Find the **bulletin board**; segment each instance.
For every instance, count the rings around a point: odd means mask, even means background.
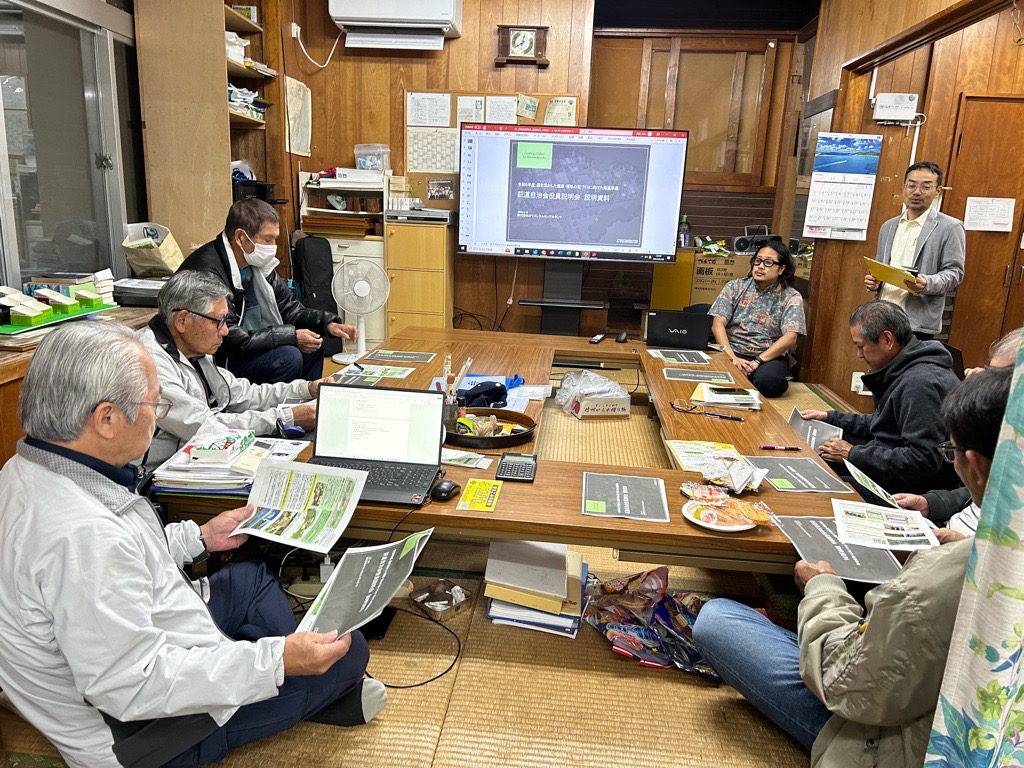
[[[488,93],[465,91],[417,91],[405,91],[405,130],[406,172],[410,196],[421,198],[426,207],[456,210],[458,205],[459,126],[465,122],[483,122],[540,125],[578,125],[579,96],[570,94]]]

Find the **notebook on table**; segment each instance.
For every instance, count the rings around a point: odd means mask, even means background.
[[[711,314],[670,310],[649,310],[647,317],[647,346],[653,348],[698,350],[703,351],[707,349],[713,321]]]
[[[444,394],[440,392],[378,387],[369,387],[324,383],[319,387],[314,453],[310,463],[364,470],[369,473],[360,500],[417,505],[423,504],[440,468],[442,411]]]

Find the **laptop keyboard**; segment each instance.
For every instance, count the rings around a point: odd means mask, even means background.
[[[361,470],[368,472],[367,483],[377,487],[392,488],[426,488],[431,484],[437,471],[435,467],[414,465],[391,464],[327,457],[313,457],[310,463],[342,468]]]

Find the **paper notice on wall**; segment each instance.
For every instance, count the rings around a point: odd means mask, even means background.
[[[428,126],[447,127],[451,125],[451,98],[449,93],[426,93],[408,92],[407,96],[406,109],[406,126]]]
[[[865,240],[881,148],[882,135],[829,133],[823,132],[818,134],[804,226],[804,236],[856,240]]]
[[[1011,232],[1013,227],[1015,202],[1015,198],[967,197],[964,221],[965,229],[971,231],[984,231]]]
[[[577,98],[573,96],[556,96],[549,99],[546,107],[543,121],[545,125],[564,125],[575,126],[577,122]]]
[[[536,120],[539,101],[536,97],[532,97],[525,94],[518,94],[517,99],[517,108],[516,112],[517,116],[532,121]]]
[[[484,118],[484,96],[457,96],[457,124],[460,125],[465,122],[483,122]]]
[[[312,110],[310,89],[301,81],[286,76],[286,117],[288,130],[286,134],[286,152],[307,157],[311,156],[311,120]]]
[[[458,128],[424,128],[408,127],[407,132],[407,173],[457,173],[459,168],[458,143]]]
[[[518,98],[515,96],[487,96],[485,110],[486,115],[485,121],[489,123],[506,124],[517,124],[517,118]]]

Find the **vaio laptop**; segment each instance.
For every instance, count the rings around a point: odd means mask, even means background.
[[[647,346],[653,348],[699,350],[707,350],[713,319],[711,314],[670,310],[650,310],[647,315]]]
[[[420,505],[428,498],[428,492],[440,468],[443,392],[323,383],[319,387],[314,453],[310,463],[364,470],[369,473],[360,500],[367,501]]]

